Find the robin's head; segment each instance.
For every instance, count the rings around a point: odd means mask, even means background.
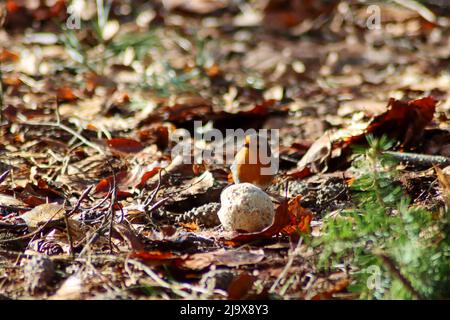
[[[266,148],[264,149],[267,150],[269,156],[271,154],[271,150],[270,145],[268,139],[262,136],[254,134],[250,134],[252,135],[246,135],[244,140],[244,144],[243,147],[249,149],[253,150],[257,152],[262,148]]]

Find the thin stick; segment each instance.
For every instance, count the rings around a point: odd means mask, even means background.
[[[70,212],[66,212],[64,216],[67,232],[68,241],[70,246],[70,253],[72,257],[72,259],[75,259],[75,255],[74,248],[72,233],[71,233],[69,221],[68,217],[74,213],[80,206],[82,201],[89,193],[92,189],[93,185],[90,186],[84,190],[77,202],[75,206]]]
[[[140,269],[146,273],[155,283],[162,287],[170,290],[176,294],[184,298],[189,298],[191,295],[182,290],[187,289],[193,292],[202,293],[208,293],[210,292],[206,289],[193,286],[187,283],[180,284],[176,283],[171,284],[160,277],[152,270],[148,267],[142,263],[136,260],[132,259],[127,259],[125,263],[130,264]],[[214,290],[213,293],[220,294],[224,296],[223,292],[220,290]]]
[[[288,261],[285,267],[271,287],[269,291],[269,293],[274,292],[274,291],[284,277],[286,276],[294,261],[294,260],[298,253],[298,251],[302,243],[302,237],[301,237],[298,242],[295,248],[292,253],[289,257]]]
[[[158,183],[156,187],[152,193],[144,200],[143,205],[143,210],[146,210],[156,196],[156,195],[160,189],[161,186],[162,172],[165,169],[161,169],[160,171],[159,169],[159,176]]]
[[[0,183],[2,183],[8,176],[10,172],[8,170],[6,171],[0,175]]]
[[[113,253],[112,238],[112,233],[115,215],[115,213],[114,206],[117,200],[117,194],[116,175],[114,169],[109,160],[107,160],[108,164],[110,167],[112,173],[113,183],[112,189],[111,200],[109,211],[110,216],[111,215],[110,219],[109,232],[109,240],[110,252]]]
[[[102,148],[98,145],[88,140],[78,133],[65,125],[61,123],[38,122],[37,122],[21,122],[17,123],[20,125],[33,126],[42,126],[58,128],[67,132],[71,134],[82,142],[86,145],[96,150],[101,154],[105,154],[105,153]]]
[[[398,152],[392,151],[385,151],[383,153],[392,157],[400,161],[409,162],[414,164],[423,165],[450,165],[450,158],[443,156],[429,155],[413,153]]]
[[[400,281],[410,292],[413,296],[417,299],[423,300],[424,298],[413,286],[409,280],[401,273],[399,269],[396,265],[395,263],[390,257],[383,253],[375,253],[379,256],[390,271],[396,278],[400,280]]]
[[[2,69],[1,60],[0,62],[0,125],[3,125],[4,118],[3,113],[4,107],[3,90],[3,82]],[[0,18],[1,20],[1,16]],[[0,26],[1,28],[1,24]]]
[[[3,93],[3,84],[2,69],[1,60],[0,62],[0,125],[3,125],[4,116],[3,115],[4,106]],[[2,28],[6,20],[7,11],[5,6],[2,4],[0,4],[0,28]]]
[[[86,198],[94,186],[95,185],[90,185],[83,191],[78,200],[76,204],[72,210],[66,215],[70,216],[77,210],[78,210],[80,206],[82,201]]]
[[[70,228],[69,219],[68,221],[68,216],[67,211],[64,216],[64,220],[66,225],[67,232],[67,236],[70,247],[70,253],[72,257],[73,260],[75,257],[74,249],[73,240]]]

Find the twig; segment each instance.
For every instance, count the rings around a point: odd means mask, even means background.
[[[72,235],[71,233],[70,226],[68,218],[68,216],[67,211],[64,216],[64,220],[66,225],[67,232],[67,236],[70,248],[70,253],[73,259],[75,258],[74,248]]]
[[[42,126],[58,128],[67,132],[71,134],[82,142],[86,145],[96,150],[101,154],[105,154],[104,150],[98,145],[88,140],[78,133],[72,129],[61,123],[41,122],[20,122],[17,124],[21,125],[32,126]]]
[[[208,293],[210,292],[206,289],[193,286],[187,283],[178,284],[176,283],[172,284],[164,280],[160,277],[152,270],[148,267],[142,263],[136,260],[131,259],[127,259],[125,262],[126,264],[130,264],[140,269],[146,273],[153,281],[161,287],[165,288],[170,290],[176,294],[184,298],[189,298],[191,295],[182,290],[187,289],[193,292],[204,293]],[[214,290],[213,294],[214,293],[225,295],[221,290]]]
[[[423,165],[450,165],[450,158],[443,156],[429,155],[413,153],[398,152],[392,151],[386,151],[382,153],[385,154],[400,161],[409,162],[414,164]]]
[[[71,210],[67,215],[67,216],[71,216],[75,211],[79,209],[80,206],[82,201],[86,198],[94,186],[92,185],[88,187],[83,191],[74,207]]]
[[[143,210],[146,211],[148,207],[154,199],[159,191],[161,186],[162,172],[165,169],[161,169],[160,171],[159,169],[159,176],[158,183],[156,187],[152,193],[144,200],[143,205]]]
[[[112,174],[112,184],[113,182],[112,188],[110,206],[108,211],[111,217],[110,216],[109,233],[109,240],[110,252],[113,253],[112,238],[112,233],[115,215],[115,212],[114,207],[116,203],[117,199],[117,184],[115,171],[108,159],[107,162],[111,170]],[[107,214],[105,217],[105,222],[106,220]]]
[[[413,296],[417,299],[423,300],[424,298],[413,286],[409,280],[401,273],[399,269],[391,258],[385,254],[381,252],[375,252],[375,254],[379,256],[390,271],[410,292]]]
[[[0,175],[0,183],[1,183],[6,179],[9,174],[9,170],[6,171]]]
[[[88,247],[97,240],[99,236],[103,234],[108,228],[109,232],[109,243],[111,254],[113,250],[112,239],[112,232],[115,214],[114,210],[114,206],[116,202],[117,192],[116,182],[116,178],[114,170],[112,166],[109,161],[107,161],[110,166],[112,171],[113,183],[109,192],[106,198],[102,202],[106,201],[106,200],[110,194],[110,202],[108,210],[108,213],[104,214],[103,221],[100,227],[96,230],[91,238],[87,240],[86,244],[82,251],[80,252],[79,256],[81,256],[86,252]],[[109,216],[110,217],[109,224],[108,221]],[[83,240],[87,239],[87,235]],[[83,243],[81,240],[79,244]]]
[[[4,95],[3,88],[3,82],[2,67],[1,60],[0,63],[0,125],[3,125],[4,117],[3,110],[4,112],[4,102],[3,93]],[[2,22],[0,21],[0,28],[2,26]],[[0,17],[0,19],[1,21],[2,19],[2,17]],[[0,9],[1,10],[1,7]],[[1,12],[0,13],[1,15]]]
[[[373,185],[376,196],[378,203],[383,209],[383,210],[386,214],[387,208],[387,207],[382,194],[382,190],[380,182],[380,177],[377,166],[379,160],[377,156],[378,154],[377,150],[373,150],[376,152],[372,152],[372,150],[370,150],[368,155],[368,159],[371,164],[372,168],[373,177],[374,177],[373,181]]]
[[[75,254],[74,249],[73,240],[68,217],[74,213],[80,207],[81,203],[85,197],[89,194],[93,187],[93,184],[86,189],[82,193],[73,209],[69,212],[66,212],[64,216],[67,232],[68,241],[70,246],[70,253],[73,259],[75,258]]]
[[[112,232],[114,223],[115,213],[114,206],[116,202],[116,198],[117,194],[116,187],[113,187],[113,191],[111,197],[111,202],[109,210],[110,217],[109,230],[109,236],[108,240],[110,248],[110,252],[111,254],[113,253],[112,238]]]
[[[283,270],[277,278],[276,280],[271,287],[269,291],[269,293],[275,292],[274,291],[281,281],[287,274],[293,263],[295,258],[298,254],[298,251],[302,243],[303,238],[301,237],[298,242],[297,245],[290,256],[286,265]]]

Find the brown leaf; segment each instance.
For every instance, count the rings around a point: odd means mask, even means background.
[[[219,249],[219,250],[210,252],[202,253],[198,253],[191,255],[185,259],[178,261],[176,265],[181,268],[193,270],[202,270],[214,263],[216,265],[224,265],[230,267],[236,267],[242,265],[252,265],[258,263],[264,259],[264,253],[263,249],[251,251],[245,250],[231,250]]]
[[[15,62],[19,60],[19,55],[6,49],[3,49],[0,54],[0,62]]]
[[[206,101],[196,101],[197,105],[191,104],[176,104],[172,106],[166,106],[160,109],[163,114],[165,120],[172,122],[182,122],[189,121],[195,119],[200,119],[207,115],[212,115],[213,111],[212,106]]]
[[[207,253],[200,253],[194,254],[188,257],[187,259],[179,260],[176,262],[176,266],[183,269],[195,270],[197,271],[202,270],[208,267],[213,263],[214,259],[214,254],[213,254],[209,252]]]
[[[387,111],[377,116],[372,119],[362,135],[354,136],[344,140],[347,144],[357,142],[363,139],[366,134],[370,133],[379,136],[386,134],[392,138],[401,142],[402,146],[411,146],[420,139],[426,126],[433,118],[437,102],[432,96],[405,102],[391,98],[387,107]]]
[[[148,144],[155,144],[161,149],[165,149],[169,144],[169,126],[161,123],[155,123],[138,130],[137,134],[139,141]],[[175,128],[170,128],[173,129]]]
[[[112,150],[124,153],[137,153],[143,149],[144,149],[144,146],[138,141],[132,139],[126,138],[113,138],[106,140],[107,144]]]
[[[313,20],[322,15],[327,15],[332,12],[339,2],[337,1],[327,1],[305,0],[270,0],[265,9],[265,24],[271,28],[288,28],[293,27],[306,20]]]
[[[180,257],[170,252],[152,251],[139,251],[131,254],[130,258],[137,258],[141,260],[143,260],[147,262],[159,261],[172,260],[177,259]]]
[[[303,208],[300,204],[301,196],[298,196],[288,202],[288,211],[290,218],[290,223],[282,229],[282,233],[288,235],[293,235],[294,233],[298,234],[299,232],[304,233],[310,233],[310,225],[312,218],[312,213],[310,210]]]
[[[242,273],[232,281],[228,287],[227,291],[228,293],[228,299],[232,300],[236,300],[243,299],[248,293],[251,290],[256,279],[255,277],[247,273]]]
[[[334,294],[337,293],[344,291],[348,286],[351,282],[347,279],[342,279],[335,283],[328,291],[317,294],[310,299],[312,300],[327,300],[332,299]]]
[[[136,185],[137,188],[141,188],[144,187],[144,186],[148,180],[157,174],[161,169],[160,167],[156,167],[148,171],[147,171],[141,176],[140,181],[138,185]]]
[[[130,227],[124,224],[115,224],[114,227],[114,231],[115,231],[119,234],[122,239],[126,241],[128,245],[131,249],[136,251],[140,251],[144,250],[144,246],[142,243]]]
[[[4,206],[19,207],[27,207],[27,204],[12,196],[1,194],[0,195],[0,204]]]
[[[228,243],[232,245],[241,242],[248,242],[260,239],[273,237],[281,232],[288,235],[293,235],[296,231],[305,232],[309,232],[309,227],[312,217],[312,213],[308,210],[300,206],[299,202],[301,197],[299,196],[286,202],[285,200],[277,207],[273,224],[262,231],[250,233],[240,233],[231,238]]]
[[[431,97],[424,98],[405,102],[393,99],[390,99],[387,109],[388,110],[372,119],[365,129],[358,129],[357,132],[345,129],[334,131],[328,131],[322,137],[315,141],[303,157],[298,164],[297,169],[290,172],[288,174],[297,178],[301,178],[305,177],[311,173],[323,172],[327,170],[331,159],[340,159],[342,163],[336,163],[337,166],[341,165],[347,161],[342,157],[350,152],[350,145],[364,143],[366,134],[372,134],[379,137],[386,133],[390,138],[400,141],[403,147],[410,147],[417,143],[422,136],[426,126],[433,118],[437,101]]]
[[[67,86],[63,86],[63,87],[58,88],[57,93],[57,98],[58,102],[72,102],[77,100],[78,98],[74,93],[72,89],[71,88]]]
[[[117,173],[116,173],[115,177],[111,176],[107,178],[103,179],[96,185],[95,189],[95,193],[102,192],[107,192],[113,187],[114,181],[115,179],[116,186],[123,180],[124,180],[127,175],[127,171],[122,171]]]
[[[65,214],[65,210],[63,206],[57,203],[49,203],[40,205],[25,213],[20,216],[25,222],[29,227],[37,227],[41,224],[45,223],[51,220],[58,220],[63,218]]]
[[[315,141],[311,146],[306,153],[302,158],[298,164],[298,168],[296,172],[297,176],[301,173],[307,174],[310,172],[316,173],[326,171],[327,167],[327,161],[331,155],[332,145],[332,141],[333,137],[331,133],[327,132],[320,138]]]
[[[143,166],[137,165],[130,171],[121,171],[116,174],[115,179],[116,187],[122,192],[124,197],[131,195],[129,192],[125,191],[126,190],[134,188],[143,188],[148,180],[154,176],[160,171],[161,167]],[[114,179],[113,175],[103,179],[96,185],[95,189],[95,193],[108,192],[112,187],[114,183]]]
[[[21,200],[31,206],[34,206],[48,202],[61,202],[64,198],[64,194],[58,190],[48,185],[46,181],[40,178],[38,182],[37,180],[37,185],[31,183],[27,183],[22,191],[18,196]]]

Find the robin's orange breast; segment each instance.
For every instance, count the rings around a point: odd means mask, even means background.
[[[250,157],[250,149],[247,147],[243,147],[236,155],[233,164],[231,168],[233,179],[235,183],[241,183],[246,182],[251,183],[259,187],[264,188],[268,186],[273,180],[273,175],[271,174],[264,173],[262,169],[266,168],[270,168],[270,164],[262,164],[260,160],[259,155],[254,157]],[[256,159],[256,163],[250,163],[250,160],[254,161]]]

